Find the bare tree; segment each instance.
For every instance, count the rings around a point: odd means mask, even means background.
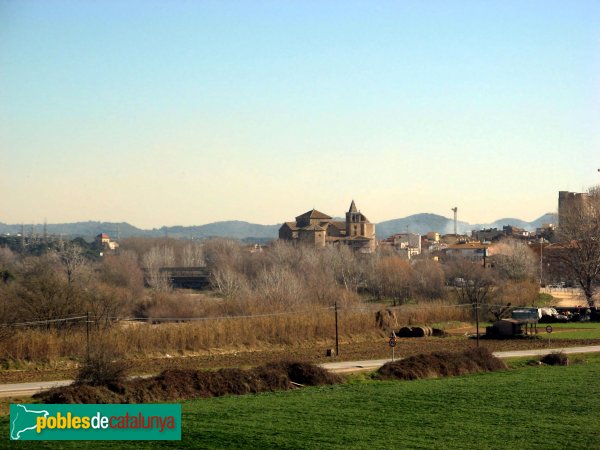
[[[500,278],[511,280],[525,280],[530,278],[534,275],[536,267],[536,256],[527,243],[520,240],[512,239],[505,239],[492,247],[490,253],[492,255],[495,270]]]
[[[173,248],[165,246],[153,246],[143,257],[143,264],[146,271],[146,278],[148,283],[153,289],[161,291],[168,290],[170,287],[167,275],[161,269],[168,267],[173,267],[175,259]]]
[[[421,260],[416,260],[412,267],[413,280],[416,293],[428,299],[440,299],[444,297],[446,293],[445,288],[445,279],[444,272],[440,263],[431,259],[419,259]]]
[[[62,246],[62,248],[58,251],[57,256],[65,272],[68,284],[72,284],[88,265],[87,260],[83,252],[83,250],[79,245],[72,243],[67,243]]]
[[[54,261],[49,257],[37,257],[24,262],[19,283],[15,290],[18,301],[19,317],[25,320],[62,318],[74,314],[81,314],[83,310],[81,302],[81,292],[76,285],[65,282],[54,267]],[[58,326],[64,324],[59,322]]]
[[[230,299],[239,297],[248,290],[248,284],[246,279],[243,274],[237,271],[231,266],[224,265],[211,270],[211,281],[214,289],[224,297]]]
[[[560,249],[554,253],[554,257],[559,260],[582,289],[586,297],[589,306],[594,307],[593,297],[596,286],[600,280],[600,185],[589,189],[587,195],[582,197],[577,201],[573,201],[566,205],[560,213],[557,237]]]
[[[261,301],[267,303],[268,306],[288,309],[303,303],[305,295],[305,289],[303,284],[296,274],[284,267],[279,267],[275,266],[263,272],[260,278],[256,289]]]
[[[452,278],[459,282],[455,282],[455,290],[460,301],[465,304],[469,304],[475,313],[477,334],[477,342],[479,346],[479,332],[480,310],[482,306],[491,299],[494,285],[492,274],[489,269],[484,268],[480,263],[462,258],[457,258],[451,262],[449,270]]]
[[[341,246],[337,247],[325,247],[324,252],[325,263],[333,270],[334,276],[337,282],[347,290],[353,292],[357,292],[358,288],[364,281],[365,275],[362,267],[353,251],[348,246]]]
[[[379,278],[378,266],[380,261],[383,257],[383,251],[378,251],[363,260],[363,268],[365,289],[378,300],[381,300],[383,295]]]
[[[507,315],[512,307],[528,305],[535,305],[539,292],[539,285],[533,279],[517,280],[503,279],[497,276],[494,294],[494,303],[488,305],[489,312],[498,320]]]
[[[98,270],[100,280],[110,285],[120,287],[127,288],[135,295],[142,293],[144,285],[144,278],[143,273],[139,265],[137,254],[132,250],[125,250],[113,255],[109,254],[104,256]]]
[[[390,256],[381,259],[377,267],[378,278],[379,282],[379,289],[382,294],[392,299],[394,306],[407,300],[411,294],[412,269],[408,261],[398,256]]]
[[[205,265],[203,249],[201,244],[194,242],[186,244],[183,248],[182,255],[182,263],[183,267],[198,267]]]
[[[208,268],[212,271],[226,266],[241,270],[243,264],[242,249],[239,243],[232,240],[220,238],[207,240],[203,245],[204,258]]]
[[[14,332],[10,325],[15,322],[18,316],[18,301],[15,290],[15,283],[7,284],[9,283],[0,282],[0,341],[10,338]]]
[[[85,311],[89,312],[96,327],[100,328],[109,326],[117,320],[127,303],[125,300],[128,296],[129,292],[125,288],[112,286],[104,283],[95,283],[91,289],[86,289],[85,294],[83,295]]]
[[[240,244],[235,241],[226,239],[216,238],[205,242],[203,246],[206,265],[210,271],[211,283],[214,289],[224,297],[229,299],[239,297],[242,293],[247,291],[248,285],[247,279],[244,273],[244,256]]]
[[[295,246],[287,241],[277,240],[271,246],[268,253],[269,262],[273,265],[282,267],[283,266],[287,267],[293,270],[297,269],[300,263],[301,258],[309,248],[308,246]]]
[[[3,266],[7,266],[11,264],[15,261],[16,258],[14,253],[7,247],[0,247],[0,267]]]

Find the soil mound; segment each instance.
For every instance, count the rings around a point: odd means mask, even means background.
[[[337,384],[343,382],[341,377],[313,364],[308,363],[284,361],[267,364],[265,368],[273,371],[282,375],[286,375],[291,382],[304,385],[315,386]]]
[[[120,383],[108,383],[104,385],[93,385],[79,382],[69,386],[56,388],[34,395],[45,403],[139,403],[178,400],[202,397],[215,397],[227,395],[236,395],[293,389],[295,385],[314,386],[340,383],[342,378],[310,363],[296,362],[274,362],[247,370],[234,368],[206,371],[175,369],[167,369],[155,377],[131,379]]]
[[[71,385],[52,389],[35,395],[32,397],[41,399],[46,404],[98,404],[121,403],[121,396],[117,393],[104,386],[95,386],[84,384],[78,384],[76,383]]]
[[[566,354],[562,352],[554,352],[543,356],[540,360],[543,364],[550,365],[558,365],[565,366],[569,364],[569,360]]]
[[[378,370],[376,377],[380,379],[392,379],[413,380],[417,379],[453,376],[506,369],[506,365],[499,359],[494,357],[487,349],[481,348],[472,349],[459,353],[447,353],[443,352],[413,356],[405,359],[387,363]]]

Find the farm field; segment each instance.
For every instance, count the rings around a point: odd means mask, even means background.
[[[181,442],[119,443],[119,448],[449,448],[524,448],[554,448],[587,449],[600,448],[600,385],[597,381],[600,376],[600,355],[577,356],[579,362],[566,367],[528,366],[521,360],[512,364],[513,369],[501,372],[433,380],[381,382],[360,378],[346,384],[322,388],[307,388],[289,392],[195,400],[183,403],[183,438]],[[15,448],[111,448],[115,443],[47,442],[43,443],[13,442]],[[8,437],[8,415],[0,418],[3,437]]]
[[[210,369],[225,367],[253,367],[273,360],[290,359],[319,363],[387,358],[391,356],[387,335],[383,334],[378,338],[356,336],[351,340],[341,340],[340,345],[340,358],[325,358],[325,349],[334,346],[334,341],[309,342],[292,345],[267,346],[254,348],[242,346],[205,352],[200,354],[159,356],[140,358],[131,358],[128,362],[130,375],[158,373],[163,370],[171,368]],[[0,383],[13,383],[70,379],[76,376],[78,364],[74,359],[63,359],[40,365],[19,361],[0,362]],[[474,346],[474,341],[464,337],[465,330],[474,334],[474,327],[470,326],[463,329],[460,334],[447,337],[399,338],[395,356],[402,357],[439,351],[461,351]],[[551,337],[553,343],[560,339],[560,346],[568,347],[596,345],[600,342],[600,323],[581,323],[552,324],[554,331]],[[539,324],[538,329],[539,333],[537,337],[529,339],[482,340],[480,344],[493,352],[502,351],[548,348],[545,324]],[[485,329],[482,325],[482,335]]]
[[[572,339],[600,339],[600,322],[571,322],[567,323],[538,324],[539,335],[547,339],[547,334],[544,329],[548,325],[552,326],[553,331],[550,336],[553,341],[557,339],[559,340]]]

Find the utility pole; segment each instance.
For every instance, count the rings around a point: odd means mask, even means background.
[[[86,344],[87,362],[91,361],[90,360],[90,329],[89,312],[86,312],[86,340],[87,346]]]
[[[480,341],[479,324],[479,298],[477,298],[476,301],[476,331],[477,343],[477,347],[481,346],[480,345]]]
[[[116,225],[116,238],[117,246],[115,250],[117,254],[120,254],[120,225],[118,222]]]
[[[167,265],[166,263],[167,259],[167,251],[168,235],[168,231],[166,227],[165,227],[164,233],[165,231],[165,241],[163,249],[163,267]]]
[[[336,299],[334,304],[335,318],[335,348],[336,356],[339,356],[339,342],[338,321],[338,312],[337,301]]]

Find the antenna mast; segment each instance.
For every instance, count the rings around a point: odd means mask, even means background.
[[[450,210],[452,210],[454,214],[454,219],[453,217],[454,223],[454,234],[456,237],[457,233],[457,207],[455,207]]]

